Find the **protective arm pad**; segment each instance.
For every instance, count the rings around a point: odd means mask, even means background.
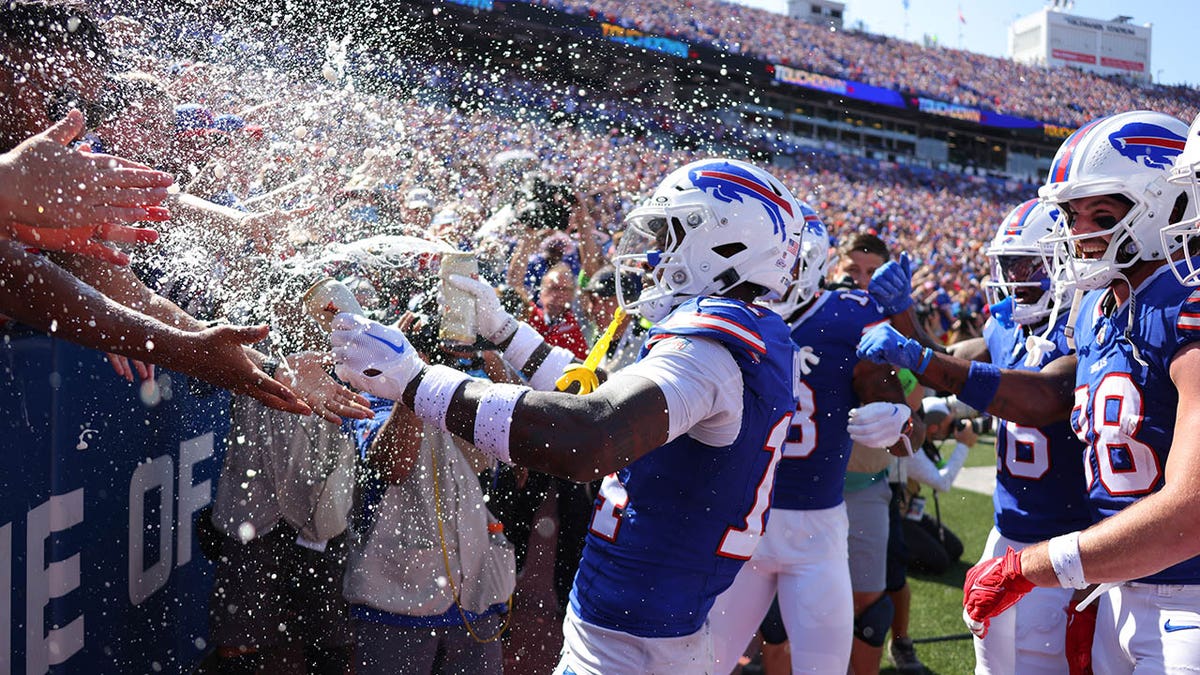
[[[517,329],[511,341],[502,354],[503,361],[519,372],[525,372],[530,359],[545,340],[533,328],[522,322],[518,324]],[[537,366],[535,371],[529,376],[529,384],[535,391],[553,391],[557,381],[567,366],[574,361],[574,355],[568,350],[558,347],[551,347],[550,352]]]

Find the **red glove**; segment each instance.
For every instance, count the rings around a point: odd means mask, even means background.
[[[1082,611],[1076,611],[1074,601],[1066,609],[1067,619],[1065,649],[1070,675],[1093,675],[1091,652],[1096,625],[1099,602],[1095,602],[1091,604]]]
[[[1009,547],[1005,555],[978,563],[967,572],[964,584],[964,619],[973,634],[981,638],[986,635],[990,618],[998,615],[1012,606],[1035,587],[1021,572],[1020,554]]]

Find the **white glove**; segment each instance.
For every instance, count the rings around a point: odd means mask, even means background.
[[[424,363],[401,331],[344,311],[334,316],[330,338],[337,376],[354,387],[382,398],[398,401],[412,379],[422,370]]]
[[[887,402],[873,402],[850,411],[847,429],[853,441],[869,447],[880,448],[889,448],[900,439],[911,416],[911,411],[906,405]]]
[[[1024,364],[1027,367],[1041,367],[1045,355],[1053,351],[1056,347],[1055,343],[1043,337],[1032,334],[1027,337],[1026,343],[1027,355]]]
[[[810,374],[813,368],[820,363],[820,358],[810,346],[802,346],[795,352],[794,361],[794,367],[801,375],[806,376]]]
[[[517,329],[517,320],[506,312],[502,307],[494,289],[484,281],[461,275],[451,274],[446,280],[456,288],[475,297],[476,319],[477,328],[480,335],[494,344],[500,344],[512,336]]]

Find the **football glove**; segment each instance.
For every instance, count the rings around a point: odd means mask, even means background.
[[[512,336],[517,330],[517,320],[504,310],[494,289],[486,282],[462,275],[452,274],[446,280],[453,286],[475,297],[476,321],[479,334],[492,343],[499,345]]]
[[[1076,609],[1074,601],[1066,608],[1067,618],[1065,645],[1065,652],[1069,669],[1069,675],[1093,675],[1091,654],[1098,613],[1098,603],[1092,603],[1081,611]]]
[[[919,342],[906,337],[889,324],[881,324],[864,333],[856,350],[859,358],[882,364],[889,363],[897,367],[908,369],[918,374],[923,373],[928,364],[926,350]]]
[[[344,311],[336,315],[332,322],[331,342],[337,377],[358,389],[386,399],[399,400],[408,385],[424,367],[423,361],[401,331]]]
[[[981,638],[986,636],[991,618],[1000,614],[1012,606],[1035,587],[1021,572],[1020,553],[1009,547],[1005,555],[980,562],[967,571],[964,586],[964,619],[973,634]]]
[[[911,411],[907,405],[887,402],[874,402],[850,410],[847,431],[853,441],[865,446],[877,448],[889,448],[899,440],[911,419]]]
[[[898,261],[889,261],[875,271],[868,285],[868,292],[882,307],[886,315],[890,316],[904,312],[913,304],[912,296],[910,261],[906,252],[901,254]]]

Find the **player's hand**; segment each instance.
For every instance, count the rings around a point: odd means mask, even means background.
[[[486,282],[462,275],[452,274],[448,278],[448,282],[456,288],[475,297],[476,321],[479,334],[492,343],[498,345],[509,339],[517,331],[518,321],[504,310],[494,289]]]
[[[1066,609],[1067,619],[1065,645],[1065,653],[1069,669],[1069,675],[1093,675],[1091,654],[1096,626],[1099,603],[1091,603],[1081,611],[1076,611],[1076,605],[1074,597]]]
[[[382,398],[398,401],[408,385],[422,369],[424,364],[414,348],[400,330],[377,323],[356,315],[343,312],[333,317],[331,337],[336,375],[356,388]]]
[[[874,402],[850,410],[847,430],[853,441],[862,445],[875,448],[888,448],[898,442],[911,418],[911,411],[907,405],[887,402]]]
[[[367,419],[375,416],[367,400],[359,394],[353,392],[338,383],[327,373],[328,355],[310,351],[304,351],[287,356],[276,371],[275,377],[290,388],[321,417],[332,424],[341,424],[342,418]]]
[[[899,256],[899,261],[889,261],[875,271],[869,283],[868,292],[882,307],[886,315],[890,316],[904,312],[913,304],[912,295],[910,261],[906,251]]]
[[[0,184],[4,185],[4,194],[0,195],[0,221],[14,221],[36,228],[65,228],[161,219],[164,211],[156,217],[148,207],[157,207],[167,196],[167,188],[174,182],[171,175],[122,158],[74,150],[67,146],[83,131],[83,114],[72,110],[67,116],[44,131],[26,140],[11,151],[0,155]]]
[[[1012,606],[1035,587],[1021,572],[1020,553],[1009,547],[1005,555],[980,562],[967,571],[964,586],[964,619],[973,634],[981,638],[986,636],[991,618],[1000,614]]]
[[[906,368],[918,374],[923,373],[928,364],[927,356],[931,358],[932,353],[926,354],[927,349],[918,342],[906,337],[889,324],[880,324],[865,333],[860,340],[857,350],[857,357],[877,363],[890,364],[900,368]]]
[[[801,376],[808,376],[812,371],[814,367],[820,363],[820,358],[810,346],[803,346],[796,351],[794,361],[794,367]]]

